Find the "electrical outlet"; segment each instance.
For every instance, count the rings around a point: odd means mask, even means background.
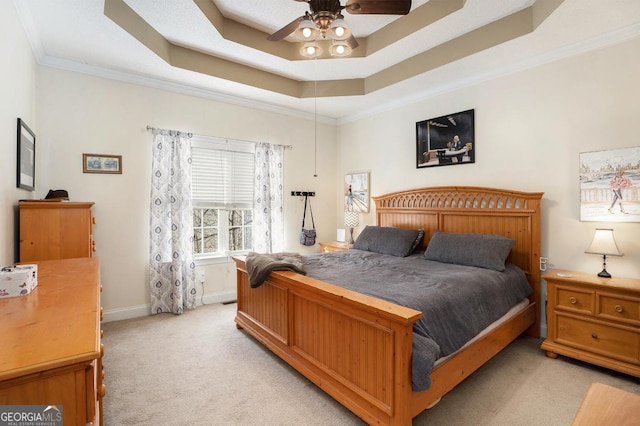
[[[204,283],[205,281],[205,272],[203,271],[199,271],[198,276],[198,278],[199,282]]]
[[[545,272],[546,271],[547,271],[548,258],[544,257],[540,257],[540,264],[539,266],[541,271]]]

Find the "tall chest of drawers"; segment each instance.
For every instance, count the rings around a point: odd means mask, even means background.
[[[92,227],[94,220],[91,210],[93,202],[36,201],[35,201],[24,201],[19,203],[19,261],[23,263],[42,260],[88,257],[92,256],[95,249],[95,245],[92,235]]]
[[[560,354],[635,376],[640,378],[640,279],[635,279],[614,277],[609,279],[601,278],[596,275],[564,270],[553,270],[542,276],[547,283],[547,337],[541,346],[548,356],[554,358]]]

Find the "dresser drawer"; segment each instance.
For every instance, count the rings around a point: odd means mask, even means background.
[[[593,315],[595,314],[595,291],[591,291],[586,289],[581,289],[573,287],[557,285],[556,290],[556,308],[582,314]]]
[[[562,315],[558,315],[556,325],[556,342],[567,346],[571,346],[582,350],[606,356],[612,358],[635,364],[640,364],[640,334],[636,331],[611,326],[606,324],[583,320]]]
[[[616,320],[634,325],[640,325],[640,299],[598,292],[598,316],[603,318]]]

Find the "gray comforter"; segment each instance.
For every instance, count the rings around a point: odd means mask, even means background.
[[[418,391],[427,389],[431,386],[430,373],[437,358],[452,354],[486,327],[509,311],[516,304],[531,294],[532,290],[522,270],[509,263],[504,273],[475,267],[455,265],[426,260],[418,254],[403,258],[352,249],[347,251],[303,256],[304,268],[308,276],[420,311],[424,316],[414,324],[412,372],[413,370],[413,390]]]

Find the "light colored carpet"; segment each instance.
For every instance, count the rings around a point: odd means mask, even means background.
[[[211,304],[178,316],[166,314],[104,324],[106,398],[104,402],[104,418],[106,426],[154,425],[362,425],[363,422],[245,333],[237,329],[233,321],[236,305]],[[589,384],[600,382],[640,395],[640,383],[638,379],[562,357],[553,361],[545,356],[537,339],[521,337],[442,399],[435,407],[422,413],[414,419],[413,425],[510,425],[570,425]]]

